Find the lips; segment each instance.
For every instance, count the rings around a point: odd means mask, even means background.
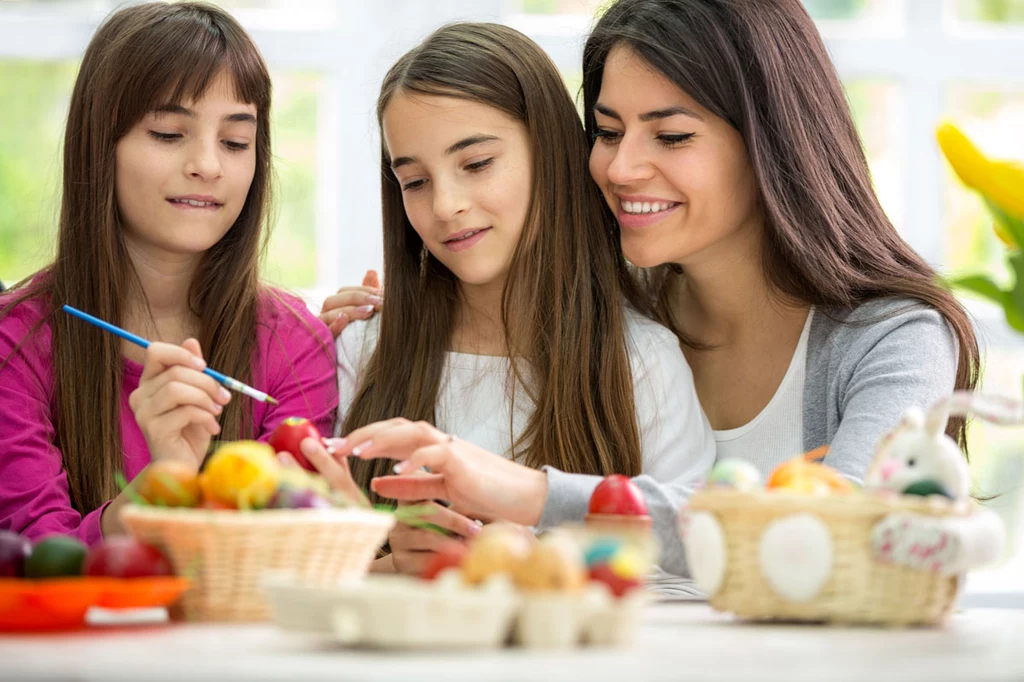
[[[166,200],[173,205],[183,208],[204,209],[217,209],[224,205],[212,196],[190,195],[177,197],[170,197]]]
[[[482,228],[466,230],[457,233],[443,242],[446,247],[451,251],[458,252],[466,250],[470,248],[480,241],[490,232],[491,228]]]

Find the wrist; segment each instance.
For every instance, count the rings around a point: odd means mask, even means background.
[[[539,524],[547,499],[548,485],[546,472],[528,467],[523,467],[522,480],[518,497],[521,502],[517,507],[517,511],[521,513],[521,517],[509,519],[524,526],[534,527]]]

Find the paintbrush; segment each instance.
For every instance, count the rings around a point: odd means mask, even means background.
[[[90,315],[69,305],[64,305],[63,310],[70,314],[118,336],[143,348],[149,348],[150,342],[121,328]],[[273,405],[279,405],[278,401],[265,393],[210,368],[207,367],[201,371],[227,388],[241,393],[261,402],[269,403]]]

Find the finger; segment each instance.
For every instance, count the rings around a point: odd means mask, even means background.
[[[351,454],[363,459],[386,458],[402,460],[409,459],[416,450],[435,445],[447,444],[452,438],[426,422],[410,422],[404,419],[403,422],[381,429],[361,442],[356,439],[356,433],[346,438],[352,447]],[[410,471],[417,467],[411,467],[405,470]]]
[[[400,475],[412,473],[426,467],[433,471],[443,474],[445,466],[451,455],[450,441],[446,438],[442,441],[418,448],[412,455],[395,465],[394,470],[396,474]]]
[[[332,335],[335,339],[341,334],[348,325],[350,318],[346,313],[339,311],[339,315],[337,317],[329,326]]]
[[[204,359],[201,347],[197,339],[191,337],[182,342],[182,347],[189,352],[201,359]]]
[[[458,549],[459,545],[466,544],[464,540],[447,536],[438,531],[406,526],[392,533],[390,542],[394,552],[397,546],[399,552],[438,552],[453,549]]]
[[[418,517],[418,521],[432,524],[465,538],[472,538],[480,532],[480,526],[475,521],[455,511],[435,503],[430,503],[430,511]]]
[[[337,293],[327,296],[322,306],[322,312],[347,307],[354,307],[362,305],[375,305],[381,303],[381,292],[377,289],[366,287],[346,287],[339,289]]]
[[[194,385],[179,381],[168,381],[152,392],[148,399],[150,410],[157,417],[178,407],[191,405],[204,410],[216,418],[223,412],[223,406],[217,402],[205,391]]]
[[[159,426],[154,435],[159,439],[177,435],[190,425],[197,425],[207,431],[211,436],[219,434],[220,426],[216,419],[207,411],[195,406],[190,405],[179,407],[154,416],[154,420]]]
[[[217,405],[223,406],[231,401],[231,393],[210,377],[193,369],[179,365],[167,369],[158,375],[139,383],[140,399],[150,401],[167,398],[170,388],[175,386],[190,387],[202,393],[207,399],[211,405],[211,411],[215,411],[212,406]],[[195,401],[190,401],[196,404],[201,404]]]
[[[362,281],[362,286],[373,287],[379,289],[380,287],[380,279],[377,271],[370,268],[366,273]]]
[[[365,447],[379,434],[412,422],[400,417],[370,424],[353,431],[341,439],[331,439],[327,441],[335,448],[334,455],[339,456],[351,456],[354,449],[361,445]]]
[[[347,315],[353,320],[368,320],[376,313],[376,305],[369,304],[356,307],[344,309]]]
[[[281,451],[276,454],[277,460],[282,467],[289,468],[299,468],[299,464],[289,452]]]
[[[368,500],[359,487],[352,478],[346,458],[339,459],[329,454],[321,443],[316,438],[305,438],[300,444],[300,449],[303,454],[327,481],[332,489],[341,493],[353,504],[368,505]]]
[[[156,375],[168,368],[178,365],[188,367],[200,371],[205,368],[206,364],[201,355],[197,356],[183,347],[159,342],[153,342],[147,347],[143,373],[139,382]]]
[[[410,476],[387,476],[374,478],[371,482],[371,490],[384,498],[410,501],[426,499],[447,499],[448,495],[447,487],[443,476],[439,474],[418,474]]]

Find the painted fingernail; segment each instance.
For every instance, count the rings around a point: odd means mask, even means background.
[[[394,473],[400,475],[404,473],[408,468],[409,464],[409,461],[399,462],[393,468]]]
[[[225,402],[229,401],[231,397],[230,392],[223,387],[219,389],[218,394],[219,399]]]
[[[352,450],[352,454],[358,457],[368,450],[372,445],[372,441],[367,441],[357,446]]]
[[[205,369],[206,365],[205,361],[201,358],[197,356],[192,356],[192,362],[196,369],[200,370]]]
[[[470,536],[475,536],[481,532],[481,528],[478,521],[472,525],[468,527],[468,532]]]
[[[218,404],[215,404],[214,409],[215,414],[221,414],[223,410],[223,406]]]
[[[366,314],[371,312],[375,309],[373,305],[364,305],[356,308],[356,312],[362,314]]]
[[[476,519],[475,522],[478,526],[482,527],[484,524],[482,520]]]
[[[375,305],[380,305],[382,302],[382,297],[374,295],[367,296],[367,300],[370,304]]]

